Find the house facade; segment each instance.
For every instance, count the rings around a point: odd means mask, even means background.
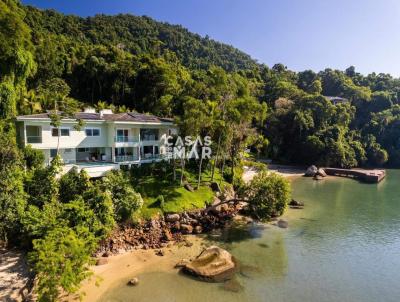
[[[74,119],[62,119],[60,128],[52,127],[49,113],[20,116],[17,117],[17,126],[19,139],[22,145],[30,145],[34,148],[42,150],[47,164],[59,153],[64,163],[63,173],[75,166],[80,170],[85,169],[91,177],[103,176],[108,170],[119,169],[124,166],[138,165],[166,159],[166,137],[176,133],[177,130],[171,119],[165,119],[138,113],[114,113],[110,110],[102,110],[98,113],[93,109],[87,109],[83,112],[77,113]],[[77,130],[78,119],[84,122],[84,126]]]

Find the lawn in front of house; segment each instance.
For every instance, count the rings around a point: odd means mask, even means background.
[[[171,179],[161,179],[156,176],[146,176],[141,178],[135,189],[140,192],[144,200],[144,204],[140,211],[140,216],[147,219],[163,213],[174,212],[181,212],[186,210],[190,210],[203,207],[209,204],[213,201],[214,193],[210,188],[211,178],[211,172],[209,170],[202,172],[202,180],[200,188],[197,190],[197,174],[189,171],[186,171],[187,182],[195,189],[194,193],[189,191],[179,184],[179,171],[177,171],[178,182],[175,182]],[[223,179],[219,171],[216,171],[214,178],[214,182],[220,183],[221,189],[228,184]],[[162,209],[157,197],[161,195],[164,197],[164,206]]]

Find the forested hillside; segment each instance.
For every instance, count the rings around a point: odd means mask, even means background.
[[[208,183],[202,182],[202,174],[207,175],[213,183],[217,176],[225,185],[234,187],[240,195],[247,191],[241,176],[244,150],[250,147],[255,157],[271,158],[282,163],[313,164],[342,167],[369,166],[400,166],[400,80],[387,74],[360,75],[352,66],[343,71],[328,69],[318,72],[311,71],[293,72],[280,63],[270,67],[258,64],[247,55],[232,47],[194,34],[181,27],[158,22],[149,18],[125,15],[82,18],[23,6],[16,0],[0,0],[0,244],[11,241],[27,251],[38,281],[36,291],[40,301],[56,301],[60,292],[75,292],[88,273],[87,269],[100,241],[108,237],[116,224],[134,224],[151,192],[160,194],[160,188],[168,189],[180,197],[184,179],[196,179],[198,192],[212,193]],[[58,155],[46,168],[42,152],[29,146],[23,147],[17,144],[14,118],[18,115],[51,111],[52,125],[59,128],[61,114],[71,115],[87,106],[98,109],[111,108],[118,113],[130,110],[174,118],[183,135],[207,135],[212,137],[213,158],[209,160],[175,160],[134,168],[128,172],[111,172],[99,181],[90,180],[83,168],[80,173],[74,170],[58,178],[63,163]],[[281,214],[289,196],[288,184],[277,177],[263,174],[245,200],[256,200],[261,208],[270,209],[266,216]],[[155,206],[162,214],[169,195],[152,196]],[[284,197],[277,213],[271,206],[274,189]],[[342,97],[337,104],[325,96]],[[201,207],[207,202],[203,195],[199,195]],[[146,186],[146,175],[154,181]]]
[[[369,165],[400,165],[399,104],[400,80],[385,74],[360,75],[353,66],[343,71],[328,69],[318,72],[311,71],[293,72],[280,63],[270,67],[256,63],[250,56],[232,47],[192,33],[180,26],[157,22],[151,18],[128,15],[107,16],[101,15],[85,18],[64,15],[54,11],[44,11],[28,6],[23,6],[12,0],[3,1],[2,7],[18,6],[20,9],[2,9],[1,16],[1,80],[1,116],[6,117],[54,109],[55,104],[61,100],[62,106],[78,109],[88,105],[98,108],[111,106],[117,111],[135,110],[176,118],[184,125],[184,117],[189,114],[186,104],[190,104],[214,119],[200,130],[210,132],[216,140],[230,136],[213,127],[227,122],[229,102],[241,100],[251,107],[253,100],[268,107],[268,116],[262,123],[253,121],[253,134],[243,135],[255,151],[282,162],[309,163],[346,167]],[[335,105],[322,96],[337,96],[345,98],[349,101]]]

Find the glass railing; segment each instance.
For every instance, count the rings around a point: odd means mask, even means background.
[[[115,160],[116,162],[120,162],[137,161],[138,159],[138,157],[137,156],[127,155],[120,156],[122,155],[118,156],[115,156]]]
[[[145,136],[141,136],[141,140],[144,141],[158,141],[158,137],[154,135],[143,135]]]
[[[116,136],[115,138],[114,136],[114,141],[117,142],[137,142],[139,141],[138,137],[126,136]]]
[[[146,160],[163,159],[168,157],[164,154],[153,154],[155,155],[148,154],[150,155],[144,154],[145,155],[141,157],[141,160]]]
[[[42,137],[40,136],[27,136],[27,143],[31,144],[34,143],[42,143]]]

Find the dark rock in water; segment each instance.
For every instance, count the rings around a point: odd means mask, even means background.
[[[305,176],[310,177],[311,177],[315,176],[318,171],[318,169],[315,165],[311,165],[313,166],[308,167],[305,173]]]
[[[194,192],[194,188],[188,183],[187,182],[184,186],[185,189],[191,192]]]
[[[320,181],[318,180],[322,180],[325,178],[320,175],[316,175],[312,178],[315,180]]]
[[[290,207],[295,208],[303,208],[304,206],[304,202],[299,201],[292,199],[290,203],[289,204]]]
[[[236,292],[238,292],[242,291],[244,288],[236,278],[234,278],[229,280],[223,283],[223,289],[229,291],[238,293]]]
[[[269,248],[269,245],[264,243],[259,243],[258,245],[263,248]]]
[[[139,279],[136,277],[133,278],[128,281],[128,285],[133,286],[135,286],[139,284]]]
[[[196,277],[204,281],[215,282],[219,282],[229,280],[236,271],[236,264],[232,255],[228,252],[216,246],[211,246],[211,247],[204,249],[196,259],[192,261],[188,264],[184,266],[183,271]]]
[[[316,174],[323,177],[326,177],[327,175],[324,169],[320,168],[319,168]]]
[[[96,266],[104,265],[108,263],[108,259],[106,258],[98,258],[96,261]]]
[[[283,228],[288,228],[288,221],[281,219],[277,222],[278,227]]]
[[[184,259],[180,260],[177,264],[176,262],[175,268],[182,268],[184,267],[190,263],[190,260],[186,259]]]
[[[168,222],[174,222],[179,221],[180,217],[180,215],[178,214],[168,214],[165,216],[165,220]]]
[[[212,182],[210,185],[211,189],[215,192],[221,192],[221,190],[219,184],[216,182]]]

